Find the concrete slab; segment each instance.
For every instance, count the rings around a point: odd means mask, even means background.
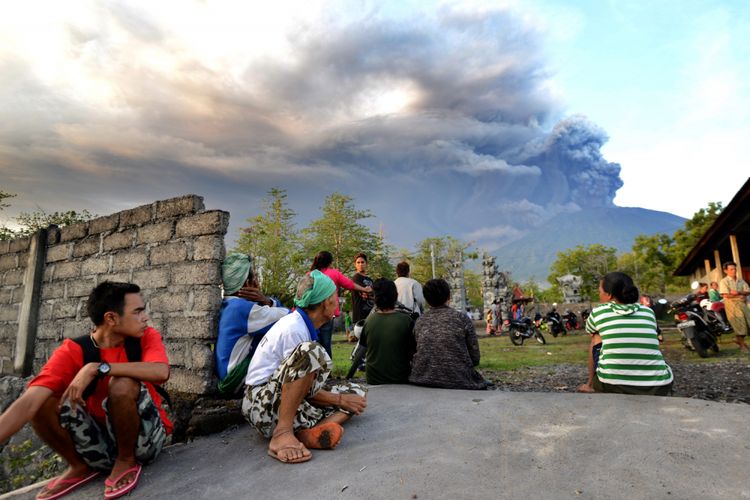
[[[223,498],[460,499],[557,499],[674,498],[729,499],[750,498],[750,481],[747,466],[750,450],[746,429],[750,412],[747,405],[719,403],[691,399],[631,396],[439,390],[409,386],[379,386],[371,389],[367,413],[349,422],[342,442],[335,451],[315,451],[312,461],[295,465],[281,464],[266,455],[267,442],[248,426],[168,448],[157,462],[147,467],[133,498]],[[102,498],[102,479],[70,498]],[[34,493],[24,493],[17,498],[34,498]]]

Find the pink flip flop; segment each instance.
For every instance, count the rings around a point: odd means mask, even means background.
[[[38,494],[36,498],[39,500],[52,500],[60,498],[70,493],[79,487],[84,485],[94,479],[99,475],[99,472],[94,471],[87,475],[81,477],[64,479],[61,477],[54,478],[43,487]],[[41,497],[39,495],[58,486],[65,486],[65,488],[51,496]]]
[[[105,487],[115,487],[122,478],[129,474],[135,473],[133,479],[128,483],[117,489],[109,491],[105,491],[104,496],[106,500],[115,499],[121,497],[132,491],[136,487],[142,471],[142,464],[136,464],[135,466],[123,472],[121,475],[114,479],[107,478],[105,481]]]

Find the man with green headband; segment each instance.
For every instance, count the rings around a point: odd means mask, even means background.
[[[277,321],[260,342],[250,364],[246,381],[246,390],[242,406],[243,416],[264,436],[270,439],[268,455],[288,464],[304,462],[312,458],[309,449],[333,449],[343,436],[342,424],[354,415],[360,415],[366,408],[366,388],[356,383],[343,383],[322,389],[334,365],[322,345],[317,342],[318,328],[332,319],[337,306],[336,287],[332,280],[318,270],[314,270],[300,280],[295,300],[296,310]]]
[[[239,253],[231,253],[226,257],[222,267],[224,294],[220,313],[218,337],[215,350],[216,370],[219,380],[219,392],[228,397],[240,397],[244,388],[244,384],[251,357],[261,339],[276,321],[290,313],[288,309],[282,307],[278,300],[268,298],[260,291],[257,279],[253,272],[250,257]]]

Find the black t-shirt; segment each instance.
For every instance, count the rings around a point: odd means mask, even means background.
[[[352,290],[352,321],[354,325],[360,320],[366,318],[374,306],[374,303],[371,294],[365,294]],[[352,277],[353,282],[363,287],[371,287],[373,283],[372,279],[369,277],[360,273],[355,273]]]

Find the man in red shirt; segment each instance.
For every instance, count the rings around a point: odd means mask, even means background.
[[[78,342],[68,339],[56,350],[22,395],[0,416],[0,442],[4,442],[29,422],[40,437],[68,463],[69,467],[62,475],[50,481],[39,493],[37,498],[47,500],[61,497],[97,477],[100,472],[110,472],[105,482],[105,499],[117,498],[134,490],[141,473],[141,464],[155,460],[173,426],[161,406],[161,399],[152,384],[165,382],[169,376],[169,364],[159,331],[147,326],[148,318],[139,288],[136,284],[105,282],[94,288],[88,299],[87,312],[96,327],[89,339],[98,352],[101,362],[84,363],[83,350]],[[125,347],[127,337],[140,339],[141,361],[129,362]]]

